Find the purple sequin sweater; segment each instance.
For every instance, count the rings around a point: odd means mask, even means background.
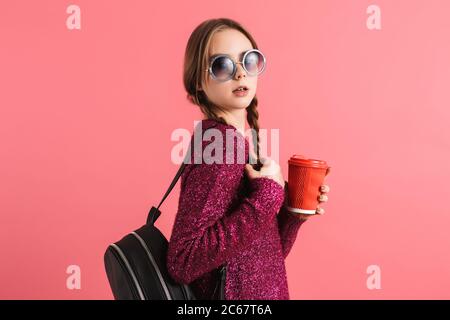
[[[213,163],[194,163],[195,150],[181,177],[181,186],[178,208],[168,248],[167,259],[168,272],[176,282],[190,285],[198,299],[211,299],[219,277],[219,267],[224,264],[228,264],[225,283],[225,299],[230,300],[261,299],[268,300],[289,299],[285,260],[295,241],[299,228],[304,221],[286,211],[284,204],[287,189],[267,177],[248,179],[243,169],[249,158],[249,143],[234,126],[223,124],[212,119],[203,119],[201,123],[203,132],[210,127],[219,130],[223,135],[223,160],[221,164]],[[231,129],[238,133],[234,141],[234,163],[226,163],[226,129]],[[245,148],[245,163],[238,161],[238,153],[244,151],[240,148]],[[213,141],[201,141],[202,151]]]

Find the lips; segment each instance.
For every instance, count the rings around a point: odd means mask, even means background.
[[[248,87],[246,86],[240,86],[236,88],[231,92],[235,93],[233,92],[241,92],[248,91]]]

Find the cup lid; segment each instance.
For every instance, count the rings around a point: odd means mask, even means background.
[[[328,166],[326,162],[327,161],[315,159],[310,159],[303,155],[298,154],[294,154],[288,161],[289,164],[295,165],[312,167],[323,168],[327,168]]]

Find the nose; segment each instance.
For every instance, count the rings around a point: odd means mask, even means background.
[[[239,79],[243,77],[246,77],[246,72],[243,67],[242,64],[243,63],[237,63],[237,68],[235,76],[236,79]]]

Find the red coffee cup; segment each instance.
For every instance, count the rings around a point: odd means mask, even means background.
[[[302,155],[293,155],[288,161],[288,210],[295,213],[310,214],[315,214],[319,203],[320,187],[323,183],[327,170],[329,167],[325,161],[313,159],[309,159]]]

